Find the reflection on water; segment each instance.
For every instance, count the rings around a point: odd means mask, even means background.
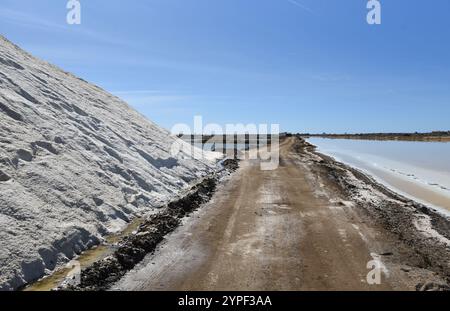
[[[379,141],[312,138],[307,140],[318,147],[318,151],[334,157],[338,160],[363,170],[367,172],[388,186],[401,193],[422,202],[450,210],[450,160],[450,143],[394,141]]]

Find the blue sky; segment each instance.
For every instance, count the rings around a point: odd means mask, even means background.
[[[366,0],[130,0],[82,0],[82,25],[66,25],[66,0],[0,0],[0,33],[33,54],[102,87],[124,99],[150,119],[169,129],[176,123],[193,124],[193,115],[202,115],[205,123],[279,123],[282,130],[300,132],[354,132],[450,130],[450,0],[417,1],[382,0],[382,25],[372,27],[366,23]]]

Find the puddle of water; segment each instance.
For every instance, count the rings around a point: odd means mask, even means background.
[[[136,218],[120,233],[111,235],[107,237],[105,243],[82,253],[79,257],[74,259],[74,260],[78,261],[82,270],[90,266],[96,262],[109,256],[115,251],[117,243],[121,241],[125,237],[131,234],[138,229],[138,228],[143,222],[145,218]],[[24,291],[50,291],[59,286],[66,278],[68,274],[72,271],[72,267],[63,267],[58,269],[50,275],[32,284],[24,289]]]
[[[109,235],[105,239],[105,243],[82,253],[81,255],[73,259],[79,262],[81,270],[85,269],[94,263],[105,258],[114,253],[117,247],[117,244],[124,238],[130,235],[138,229],[141,224],[143,224],[146,219],[145,217],[137,217],[129,223],[124,230],[119,233]],[[50,291],[61,285],[65,280],[68,274],[73,271],[73,267],[62,267],[56,270],[50,275],[45,277],[26,287],[23,291]],[[178,197],[183,197],[196,186],[202,183],[208,177],[205,177],[198,181],[192,182],[189,188],[181,193]]]

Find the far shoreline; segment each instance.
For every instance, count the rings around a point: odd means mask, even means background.
[[[347,134],[330,134],[326,133],[320,134],[299,134],[303,138],[317,138],[340,139],[369,140],[393,141],[430,142],[450,142],[450,131],[432,131],[434,132],[421,133],[415,132],[417,133],[369,133]]]

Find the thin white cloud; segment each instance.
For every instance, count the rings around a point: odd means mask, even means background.
[[[36,28],[51,32],[65,32],[106,43],[119,45],[130,44],[130,42],[127,42],[84,28],[80,26],[70,26],[65,23],[65,19],[62,19],[60,23],[48,20],[27,12],[17,11],[19,10],[13,10],[6,8],[0,8],[0,22],[4,22],[23,27],[34,29]]]
[[[169,103],[173,103],[182,102],[192,99],[192,96],[186,95],[175,94],[167,92],[155,90],[131,90],[127,91],[114,91],[110,93],[121,98],[127,102],[135,106],[157,105]]]
[[[36,16],[19,11],[6,8],[0,8],[0,16],[2,21],[21,26],[28,27],[34,27],[43,28],[49,30],[67,30],[67,26],[49,21]]]
[[[132,99],[128,99],[128,102],[135,105],[150,105],[170,103],[186,101],[187,100],[191,98],[189,96],[167,95],[154,95],[156,96],[151,96],[137,97]]]
[[[313,13],[313,10],[311,9],[307,6],[300,2],[298,1],[300,0],[286,0],[290,3],[298,7],[311,13]]]
[[[120,95],[124,96],[131,95],[136,95],[155,94],[159,94],[166,93],[166,92],[159,90],[128,90],[126,91],[113,91],[112,93],[116,95]]]

